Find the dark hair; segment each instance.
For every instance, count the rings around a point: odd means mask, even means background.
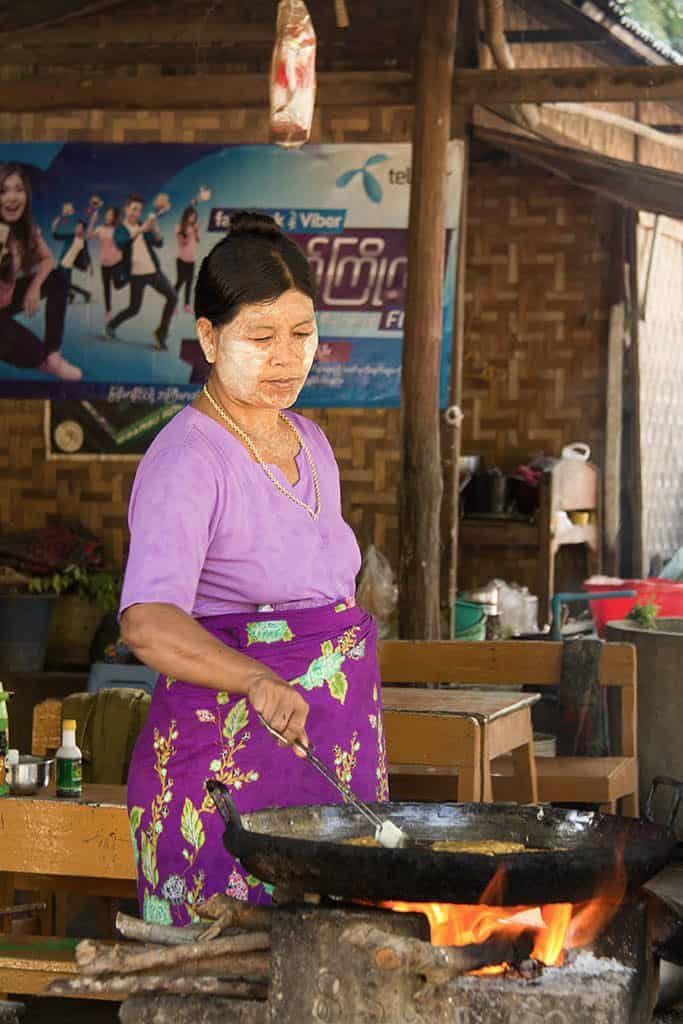
[[[110,206],[105,208],[105,218],[107,213],[111,211],[113,215],[113,223],[115,226],[118,222],[120,217],[120,209],[116,206]]]
[[[87,228],[87,221],[79,218],[76,222],[77,226],[82,226],[83,228]]]
[[[315,286],[313,272],[306,256],[300,247],[283,233],[273,218],[256,212],[240,211],[231,216],[230,229],[226,237],[216,245],[202,262],[198,275],[195,291],[195,317],[206,317],[214,326],[222,326],[233,321],[243,304],[259,304],[274,300],[286,291],[293,288],[303,293],[315,302]]]
[[[143,205],[145,201],[144,197],[137,193],[130,193],[126,200],[126,206],[132,203],[139,203]]]
[[[10,237],[14,239],[18,246],[21,270],[28,275],[36,259],[36,227],[34,223],[32,212],[32,192],[30,182],[24,167],[15,163],[0,164],[0,192],[6,180],[13,175],[17,175],[21,179],[26,195],[26,202],[24,212],[20,220],[11,227]],[[0,279],[7,281],[13,276],[13,265],[12,256],[8,245],[0,263]]]
[[[188,226],[190,218],[193,216],[197,217],[197,211],[193,205],[189,205],[183,211],[179,225],[179,230],[184,238],[187,234]]]

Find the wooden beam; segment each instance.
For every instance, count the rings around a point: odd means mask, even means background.
[[[432,640],[440,637],[440,519],[443,488],[440,445],[439,408],[447,162],[458,0],[424,0],[421,35],[418,49],[416,101],[413,127],[406,311],[402,356],[402,468],[400,492],[400,516],[399,629],[402,637]]]
[[[668,100],[683,98],[683,66],[659,66],[609,67],[518,68],[513,70],[457,70],[455,77],[455,102],[491,106],[506,104],[558,102],[612,102]]]
[[[64,27],[9,31],[3,37],[3,58],[5,48],[14,46],[63,48],[90,47],[96,51],[106,49],[110,44],[147,45],[182,44],[190,52],[199,40],[204,44],[219,44],[272,43],[274,39],[274,21],[263,21],[236,23],[214,12],[208,19],[184,17],[179,11],[179,17],[167,21],[159,17],[129,15],[98,24],[75,22]]]
[[[268,107],[268,80],[265,74],[208,74],[204,75],[137,77],[96,77],[81,79],[30,79],[4,82],[0,95],[0,113],[34,111],[95,109],[108,110],[217,110]],[[402,73],[335,72],[319,75],[317,105],[339,107],[385,105],[412,106],[413,98],[412,76]]]
[[[508,44],[515,45],[571,43],[602,41],[604,34],[600,28],[588,22],[582,29],[556,29],[558,28],[506,30],[505,34]],[[481,36],[482,43],[486,41],[484,32]]]
[[[116,110],[171,110],[267,108],[267,76],[258,74],[209,74],[202,75],[107,77],[46,79],[32,78],[4,82],[0,95],[0,112],[15,113],[34,111],[93,109]],[[576,102],[653,101],[683,99],[683,67],[663,66],[659,67],[602,68],[516,69],[511,71],[462,69],[455,72],[454,98],[458,104],[492,106],[510,104],[570,101]],[[412,74],[393,71],[372,72],[324,72],[318,76],[318,105],[325,107],[370,106],[413,106],[415,90]],[[189,45],[187,51],[189,61],[196,59]]]
[[[95,0],[89,3],[75,3],[70,0],[63,0],[56,4],[51,0],[52,11],[46,18],[47,6],[43,0],[33,0],[28,3],[24,0],[22,4],[17,6],[10,14],[0,17],[0,29],[3,33],[15,30],[36,31],[50,26],[57,25],[86,16],[107,12],[123,5],[128,0]]]

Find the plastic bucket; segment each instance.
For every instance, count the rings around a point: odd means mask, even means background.
[[[45,662],[50,618],[56,597],[47,595],[2,595],[0,599],[0,671],[29,672],[42,671]]]
[[[481,604],[460,599],[456,599],[455,606],[455,618],[454,623],[456,635],[478,625],[485,616],[485,612]]]
[[[477,641],[485,639],[486,627],[486,613],[480,604],[457,599],[455,606],[455,629],[454,634],[456,640]]]
[[[468,629],[460,632],[456,632],[454,639],[457,641],[483,641],[486,636],[486,616],[482,615],[481,621]]]
[[[659,617],[683,617],[683,583],[674,582],[658,578],[621,580],[617,583],[593,584],[586,580],[582,586],[585,591],[597,593],[622,589],[636,591],[636,597],[614,598],[590,602],[591,610],[598,634],[603,638],[607,622],[624,620],[635,604],[656,603],[659,609],[658,613]]]

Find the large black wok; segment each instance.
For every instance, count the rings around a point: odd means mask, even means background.
[[[223,785],[212,780],[207,785],[225,822],[224,844],[246,869],[261,880],[305,892],[375,901],[390,900],[475,903],[500,867],[506,869],[502,901],[505,905],[524,905],[553,902],[578,902],[592,897],[600,883],[616,875],[622,861],[628,889],[633,892],[667,863],[675,845],[674,833],[651,822],[573,810],[555,810],[544,807],[484,804],[389,803],[373,806],[418,840],[496,840],[522,844],[532,852],[491,856],[482,853],[436,852],[428,848],[388,849],[344,844],[341,840],[369,834],[368,822],[349,805],[327,805],[272,809],[244,814],[241,818]]]

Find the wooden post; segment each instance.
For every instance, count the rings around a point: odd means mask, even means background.
[[[399,629],[404,638],[438,639],[440,635],[440,517],[443,489],[439,429],[439,391],[445,239],[446,174],[457,16],[457,0],[424,0],[421,38],[418,52],[416,97],[413,134],[406,312],[402,362],[402,473],[400,495],[400,534]]]
[[[448,574],[449,637],[455,638],[455,604],[457,596],[460,495],[459,490],[459,462],[462,445],[462,420],[461,416],[463,404],[463,377],[465,310],[466,250],[469,167],[469,140],[463,130],[465,148],[463,162],[463,174],[460,213],[458,225],[458,241],[452,353],[451,358],[450,405],[454,410],[458,420],[448,427],[451,432],[450,473],[448,493],[449,511],[449,532],[450,558]]]
[[[640,395],[639,308],[639,279],[637,261],[637,211],[628,210],[626,214],[626,257],[629,265],[627,327],[630,337],[630,343],[625,355],[624,427],[622,445],[622,472],[624,483],[622,510],[624,525],[624,543],[622,547],[622,573],[628,577],[640,578],[646,570],[643,548],[643,505],[641,463]]]
[[[622,452],[623,391],[624,383],[624,341],[626,328],[625,277],[625,226],[623,209],[615,205],[613,209],[612,241],[610,248],[610,305],[607,364],[606,409],[603,499],[603,542],[604,564],[606,571],[613,576],[620,575]]]
[[[448,427],[451,431],[449,466],[447,477],[447,514],[448,530],[447,541],[448,575],[447,601],[449,614],[449,638],[455,638],[455,603],[457,598],[460,495],[459,488],[459,462],[462,446],[462,419],[457,413],[463,409],[463,370],[465,335],[465,299],[467,220],[469,175],[469,143],[468,126],[472,119],[472,108],[457,105],[454,109],[453,135],[464,140],[462,193],[458,226],[458,243],[449,401],[458,419]],[[458,66],[473,68],[479,65],[479,4],[461,0],[458,17],[458,34],[456,52]]]

